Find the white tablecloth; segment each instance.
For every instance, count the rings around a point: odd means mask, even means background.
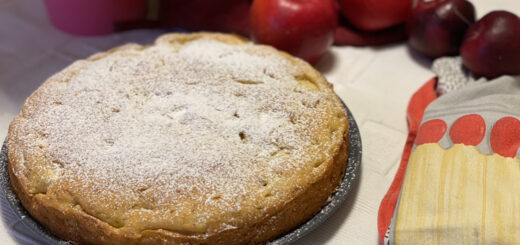
[[[334,215],[318,228],[297,243],[300,244],[378,244],[377,213],[379,205],[396,172],[407,134],[407,127],[405,111],[410,97],[420,86],[434,75],[430,70],[431,62],[410,50],[405,43],[375,48],[333,47],[316,67],[321,71],[334,86],[335,90],[351,110],[360,129],[363,146],[363,154],[361,174],[347,200]],[[102,37],[80,37],[68,35],[57,30],[50,24],[42,2],[37,0],[0,0],[0,140],[5,138],[10,121],[19,111],[24,101],[46,78],[60,70],[76,59],[84,58],[92,54],[128,42],[149,43],[166,30],[141,30],[115,34]],[[17,220],[4,201],[1,201],[2,217],[0,221],[0,244],[38,244],[26,227]],[[520,0],[473,0],[479,17],[492,10],[505,9],[520,15]]]

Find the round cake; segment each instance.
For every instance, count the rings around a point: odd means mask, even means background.
[[[162,35],[150,46],[128,44],[75,62],[49,79],[27,99],[21,112],[10,125],[7,141],[9,171],[12,187],[23,205],[34,218],[61,239],[83,244],[250,244],[264,243],[292,229],[314,215],[328,200],[342,179],[346,167],[348,127],[345,109],[324,77],[307,63],[271,47],[252,44],[236,36],[210,33]]]

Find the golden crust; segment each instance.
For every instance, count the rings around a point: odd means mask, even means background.
[[[179,218],[179,213],[170,213],[162,209],[153,210],[148,213],[131,210],[152,204],[117,204],[117,200],[107,200],[112,204],[104,208],[88,206],[96,197],[87,193],[82,196],[75,192],[71,182],[53,180],[56,174],[50,166],[54,163],[46,156],[45,147],[35,151],[26,149],[27,143],[24,137],[30,133],[35,140],[43,140],[47,136],[42,132],[29,132],[26,123],[46,105],[53,102],[54,84],[65,83],[85,68],[87,64],[125,50],[139,51],[147,48],[136,44],[128,44],[78,61],[49,79],[27,99],[21,113],[10,125],[7,142],[11,183],[21,202],[33,217],[59,237],[82,244],[254,244],[266,242],[290,230],[316,213],[326,202],[341,180],[345,169],[348,149],[347,138],[348,126],[345,112],[330,85],[322,75],[305,62],[282,52],[283,57],[303,72],[296,78],[301,85],[327,94],[328,105],[323,109],[329,117],[322,119],[327,124],[314,131],[312,137],[317,140],[316,144],[323,145],[323,152],[307,152],[319,156],[296,172],[287,174],[258,192],[244,193],[250,196],[244,199],[243,208],[236,212],[225,212],[221,210],[209,208],[201,210],[214,216],[205,223],[199,223],[189,214],[201,211],[186,209]],[[186,43],[202,38],[212,39],[223,43],[235,45],[246,45],[247,41],[232,35],[205,33],[196,34],[170,34],[161,36],[156,40],[156,44],[166,43],[175,50]],[[280,52],[268,46],[262,46],[257,49],[267,53]],[[153,225],[143,224],[142,215],[152,220]],[[223,229],[221,222],[233,223],[231,227]],[[117,215],[125,215],[125,220],[117,219]],[[183,205],[203,205],[189,202]],[[140,215],[140,222],[136,221]]]

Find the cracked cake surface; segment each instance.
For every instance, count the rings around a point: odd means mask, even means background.
[[[342,178],[347,158],[347,120],[345,111],[329,83],[307,63],[270,47],[252,44],[236,36],[210,33],[170,34],[160,36],[152,46],[129,44],[75,62],[49,79],[27,99],[21,112],[10,125],[7,142],[11,183],[22,203],[32,216],[60,238],[82,244],[238,244],[263,243],[289,230],[309,218],[323,206]]]

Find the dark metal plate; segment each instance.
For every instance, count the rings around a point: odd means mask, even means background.
[[[347,110],[349,125],[349,154],[346,172],[340,185],[331,198],[332,200],[327,204],[316,214],[310,219],[290,232],[279,237],[268,243],[270,245],[285,245],[293,243],[308,233],[316,228],[335,212],[346,199],[359,173],[361,162],[362,148],[360,134],[358,127],[350,110],[343,104]],[[72,244],[56,237],[49,232],[41,225],[31,217],[29,213],[23,207],[11,188],[7,166],[8,165],[7,150],[4,144],[0,153],[0,184],[12,209],[22,222],[25,225],[35,233],[40,236],[38,240],[44,241],[46,244],[57,245],[61,245]]]

